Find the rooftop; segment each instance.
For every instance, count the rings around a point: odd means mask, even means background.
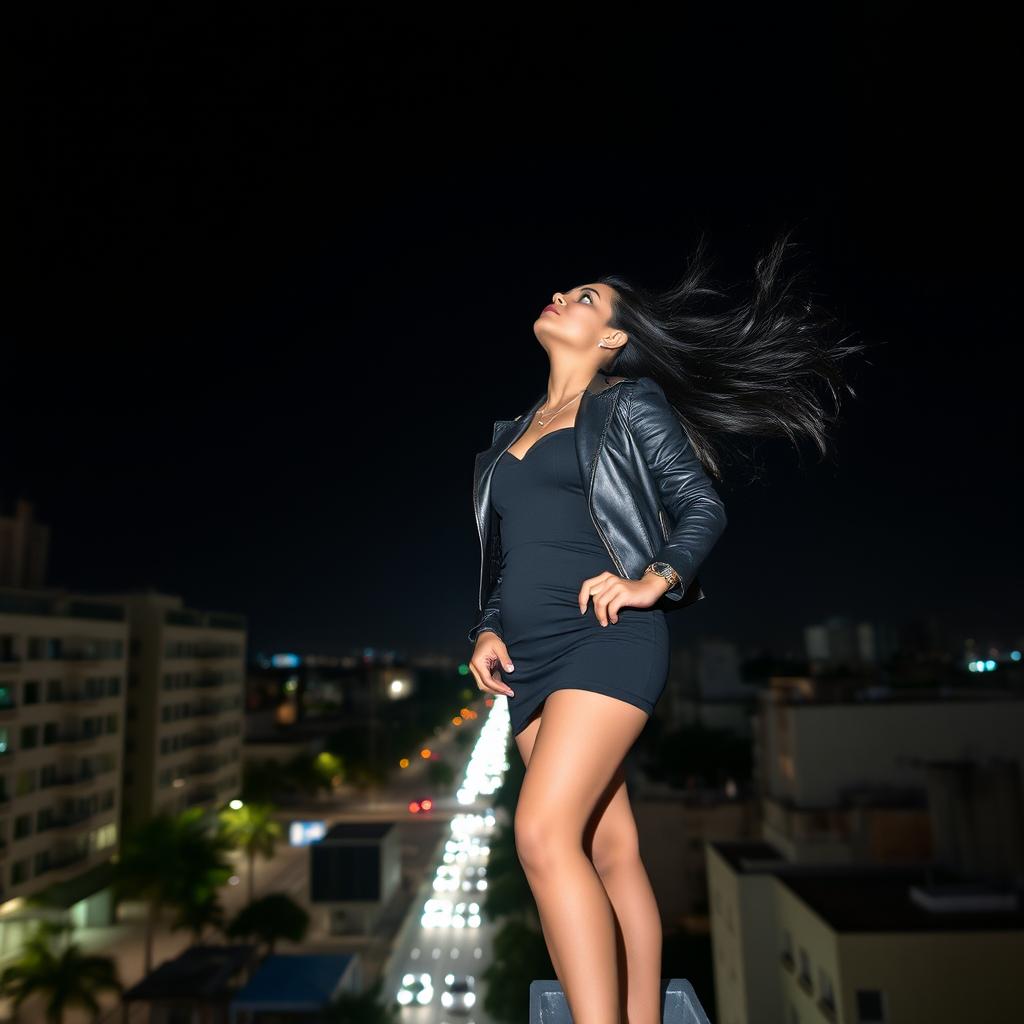
[[[739,874],[772,876],[838,932],[877,932],[967,930],[1024,930],[1024,912],[1019,895],[1012,889],[968,879],[960,873],[938,864],[892,865],[797,864],[787,861],[777,848],[765,841],[716,841],[709,844]]]
[[[251,944],[231,945],[203,945],[191,946],[175,959],[165,961],[134,986],[124,993],[123,1000],[196,999],[214,999],[229,996],[232,992],[231,983],[233,976],[255,957],[258,948]]]
[[[274,954],[266,957],[258,970],[234,998],[231,1005],[236,1009],[319,1009],[331,1001],[339,983],[353,958],[347,954]]]

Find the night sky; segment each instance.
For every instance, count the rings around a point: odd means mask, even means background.
[[[489,445],[493,419],[517,416],[546,386],[548,363],[531,325],[552,294],[613,271],[654,287],[674,281],[703,233],[720,282],[742,289],[759,254],[782,228],[794,227],[817,293],[873,350],[849,370],[859,397],[846,403],[829,460],[776,439],[754,441],[764,478],[718,483],[730,524],[700,573],[707,600],[669,619],[677,644],[710,633],[749,646],[798,651],[803,626],[836,614],[890,623],[932,618],[950,638],[1021,642],[1021,339],[1009,301],[1019,291],[1013,118],[999,26],[922,24],[889,3],[766,21],[616,23],[598,11],[563,13],[533,25],[344,13],[328,17],[252,8],[232,19],[205,13],[46,22],[16,29],[19,58],[5,70],[1,504],[28,496],[53,533],[48,585],[97,592],[154,585],[196,606],[248,615],[252,650],[341,653],[369,646],[468,655],[467,630],[475,623],[479,546],[471,505],[473,455]]]

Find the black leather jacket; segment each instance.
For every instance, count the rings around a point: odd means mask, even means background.
[[[599,370],[580,399],[575,422],[575,445],[593,523],[621,577],[638,580],[652,561],[668,562],[681,578],[655,605],[666,611],[686,607],[705,597],[696,572],[727,525],[724,507],[660,385],[650,377],[610,377]],[[482,554],[477,606],[483,615],[467,636],[472,644],[484,629],[502,636],[501,617],[502,548],[500,538],[500,520],[490,502],[491,477],[498,458],[524,433],[547,397],[544,391],[528,410],[513,420],[496,421],[491,446],[475,456],[473,497]]]

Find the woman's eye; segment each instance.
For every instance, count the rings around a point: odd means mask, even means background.
[[[581,301],[585,298],[589,300],[592,305],[593,303],[592,299],[589,293],[583,293],[580,298],[580,302]]]

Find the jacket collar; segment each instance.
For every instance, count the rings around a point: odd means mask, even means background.
[[[547,395],[545,389],[524,413],[511,420],[496,421],[493,441],[490,447],[477,454],[482,457],[500,446],[502,450],[515,442],[525,431],[532,421],[535,414],[543,405]],[[577,426],[584,427],[587,420],[581,418],[588,409],[591,400],[598,397],[618,383],[625,381],[633,381],[635,378],[607,374],[599,369],[592,377],[581,400],[576,419]],[[516,427],[513,433],[509,434],[509,427]]]
[[[583,452],[581,447],[591,430],[596,430],[598,437],[602,433],[612,406],[605,406],[605,401],[601,396],[615,385],[623,381],[632,381],[636,378],[609,375],[599,370],[591,379],[581,399],[576,418],[577,449],[582,456],[594,454]],[[491,446],[477,453],[476,460],[484,465],[496,461],[501,452],[512,445],[526,430],[532,422],[535,414],[544,404],[547,394],[545,389],[524,413],[514,419],[497,421]]]
[[[592,377],[581,400],[580,409],[577,414],[578,420],[579,414],[588,403],[588,399],[601,395],[616,384],[623,381],[631,381],[635,379],[607,374],[599,369]],[[547,396],[545,390],[524,414],[514,420],[505,422],[520,423],[525,420],[524,429],[532,420],[532,416],[543,404]]]
[[[599,370],[592,378],[585,392],[590,395],[596,395],[600,394],[617,383],[624,381],[631,381],[636,379],[617,375],[611,375],[607,374],[603,371]]]
[[[591,380],[581,398],[575,421],[574,441],[580,466],[586,467],[585,484],[589,502],[593,488],[594,470],[600,447],[616,403],[601,397],[616,384],[635,379],[608,375],[599,370]],[[480,536],[482,557],[486,554],[490,529],[490,516],[486,513],[490,503],[490,488],[492,473],[500,455],[522,435],[532,423],[534,414],[545,402],[547,395],[546,388],[526,412],[513,420],[497,421],[491,446],[476,455],[473,478],[473,500]],[[481,607],[486,595],[480,594]]]

